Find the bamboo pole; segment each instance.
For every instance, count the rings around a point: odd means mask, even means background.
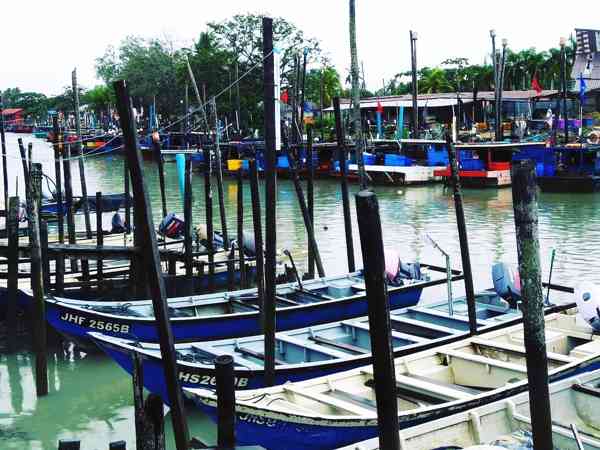
[[[62,139],[63,137],[58,122],[56,114],[53,118],[53,131],[54,151],[55,177],[56,191],[55,198],[57,205],[57,220],[58,242],[64,244],[64,201],[62,189],[61,156],[64,144]],[[63,255],[57,255],[55,261],[55,290],[58,295],[62,295],[64,290],[64,280],[65,260]]]

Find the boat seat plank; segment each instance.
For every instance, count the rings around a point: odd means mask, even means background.
[[[406,333],[403,333],[395,330],[391,330],[392,334],[392,337],[400,339],[407,340],[417,343],[429,342],[432,340]],[[370,331],[369,324],[361,319],[362,320],[350,320],[342,321],[343,324],[347,326],[361,329],[366,331]]]
[[[234,298],[230,298],[229,301],[233,304],[247,308],[251,310],[259,310],[260,308],[256,305],[251,303],[247,303],[241,300]]]
[[[451,328],[445,327],[445,326],[428,323],[421,321],[404,317],[390,315],[390,320],[400,325],[404,323],[423,328],[425,328],[448,334],[456,334],[462,331]]]
[[[430,380],[425,377],[421,378],[414,374],[409,375],[411,376],[397,374],[396,377],[397,386],[405,388],[407,386],[418,390],[418,392],[423,392],[435,398],[443,397],[452,400],[465,399],[469,399],[481,393],[479,392],[474,392],[466,387],[450,384],[443,385],[435,380]],[[431,381],[436,381],[435,383]]]
[[[235,352],[241,353],[241,354],[259,359],[264,361],[265,356],[263,352],[259,352],[254,350],[239,346],[235,347]],[[285,363],[287,362],[281,360],[275,359],[275,363],[279,365],[287,364]]]
[[[359,406],[354,403],[347,402],[324,394],[313,392],[307,389],[301,389],[296,387],[292,384],[282,386],[284,391],[290,392],[296,395],[310,399],[322,404],[327,405],[347,411],[355,415],[362,416],[372,416],[372,410]]]
[[[344,351],[348,351],[352,353],[359,354],[366,354],[370,353],[370,351],[358,346],[353,345],[345,343],[338,342],[332,339],[329,339],[318,335],[314,335],[309,337],[308,339],[315,342],[319,344],[323,344],[327,346],[332,346],[340,349]]]
[[[526,355],[525,349],[521,346],[511,344],[503,342],[494,341],[481,339],[482,338],[474,338],[470,341],[474,343],[472,344],[480,345],[484,347],[492,348],[509,351],[520,354],[524,356]],[[573,362],[573,358],[565,355],[552,352],[547,352],[548,359],[564,363],[568,363]]]
[[[442,387],[451,389],[455,389],[468,394],[475,395],[480,395],[483,391],[475,388],[449,383],[439,380],[424,376],[414,373],[407,373],[403,376],[405,376],[430,383]]]
[[[277,340],[319,352],[331,356],[335,358],[344,358],[348,357],[348,353],[336,350],[329,347],[326,347],[315,342],[315,343],[308,340],[299,339],[293,336],[288,335],[284,333],[280,333],[282,334],[277,334]]]
[[[452,358],[457,358],[477,363],[522,373],[527,373],[526,366],[494,359],[486,357],[448,349],[441,351],[441,355],[442,354],[449,356]]]
[[[297,306],[302,304],[300,303],[282,296],[276,295],[275,298],[278,301],[286,305],[291,306]]]

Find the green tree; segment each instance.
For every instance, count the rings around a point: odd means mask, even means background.
[[[323,103],[324,107],[331,106],[333,97],[341,95],[342,89],[339,75],[336,69],[331,66],[327,66],[321,69],[312,69],[307,71],[305,85],[305,99],[318,105],[320,103],[321,91],[321,80],[323,87]]]

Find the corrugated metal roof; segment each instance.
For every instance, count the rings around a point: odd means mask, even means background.
[[[408,108],[412,107],[412,97],[409,93],[408,95],[392,96],[369,97],[361,98],[361,108],[368,109],[372,109],[376,108],[379,101],[384,108],[397,108],[401,106]],[[452,106],[457,104],[457,93],[435,93],[431,94],[418,94],[418,107],[427,107],[431,108]],[[526,101],[530,99],[537,99],[551,96],[557,94],[558,90],[545,90],[539,95],[533,90],[527,91],[503,91],[503,101]],[[483,100],[494,101],[494,91],[482,91],[477,94],[478,100]],[[472,103],[474,95],[470,92],[461,92],[460,97],[463,103]],[[350,108],[350,99],[340,99],[340,106],[342,110]],[[323,110],[326,111],[333,111],[332,106]]]
[[[13,115],[21,112],[24,110],[21,108],[8,108],[3,110],[2,111],[2,115]]]

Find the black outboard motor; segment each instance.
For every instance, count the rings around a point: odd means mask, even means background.
[[[521,299],[521,284],[519,274],[517,270],[508,266],[507,263],[499,262],[492,265],[492,277],[495,291],[500,297],[509,302],[510,306],[516,309]]]
[[[117,212],[116,211],[112,218],[111,223],[112,228],[111,229],[111,233],[124,233],[126,230],[126,225],[124,220],[122,216]]]
[[[163,236],[174,239],[179,238],[183,235],[184,231],[184,221],[179,218],[175,213],[168,213],[162,221],[159,226],[158,232]]]
[[[384,251],[385,259],[386,277],[389,285],[394,286],[402,286],[406,280],[421,280],[422,276],[419,262],[413,263],[408,263],[402,262],[397,252],[393,251]]]

